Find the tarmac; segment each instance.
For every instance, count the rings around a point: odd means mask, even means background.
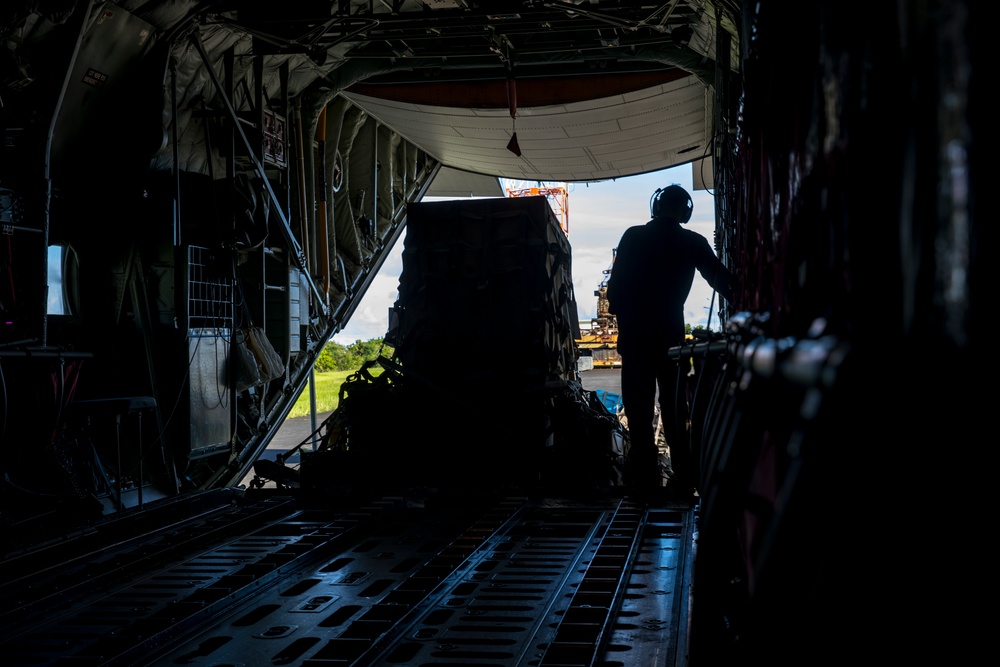
[[[264,459],[275,460],[277,456],[285,454],[304,442],[303,449],[311,452],[313,444],[310,440],[312,435],[332,413],[326,412],[316,414],[314,418],[310,415],[286,419],[278,430],[267,448],[260,458]],[[599,390],[620,395],[621,389],[621,368],[593,368],[579,373],[582,386],[587,391]],[[300,461],[298,453],[294,453],[285,460],[285,464],[296,465]],[[241,483],[248,484],[255,474],[251,471]]]

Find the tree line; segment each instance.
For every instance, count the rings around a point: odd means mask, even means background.
[[[379,337],[364,341],[358,340],[345,346],[333,341],[327,343],[317,357],[314,368],[317,372],[348,371],[354,371],[362,367],[365,362],[375,359],[380,355],[391,358],[393,351],[389,346],[384,346],[384,338]]]

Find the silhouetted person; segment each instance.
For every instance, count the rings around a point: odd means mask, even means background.
[[[688,410],[685,388],[690,364],[669,359],[668,349],[682,344],[685,336],[684,305],[691,288],[696,268],[716,291],[728,300],[732,297],[733,278],[703,236],[681,226],[690,220],[694,204],[685,188],[675,184],[656,191],[650,200],[651,221],[628,228],[619,242],[607,289],[610,312],[616,315],[618,326],[618,352],[622,359],[621,393],[630,439],[628,471],[631,484],[646,489],[663,485],[659,469],[654,420],[657,388],[664,433],[669,449],[673,474],[668,486],[681,497],[691,497],[695,486],[694,471],[687,430]]]

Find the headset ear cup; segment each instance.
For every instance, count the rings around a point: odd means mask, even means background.
[[[684,210],[683,219],[679,221],[683,224],[685,224],[690,221],[693,211],[693,202],[690,196],[688,196],[684,205]]]
[[[664,217],[669,217],[684,225],[689,221],[693,212],[693,201],[689,193],[681,185],[674,184],[658,190],[654,194],[651,206],[651,217],[655,218]]]

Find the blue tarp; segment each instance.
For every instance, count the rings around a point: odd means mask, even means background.
[[[609,392],[605,390],[597,389],[595,391],[598,398],[612,414],[616,414],[622,408],[622,403],[620,394]]]

